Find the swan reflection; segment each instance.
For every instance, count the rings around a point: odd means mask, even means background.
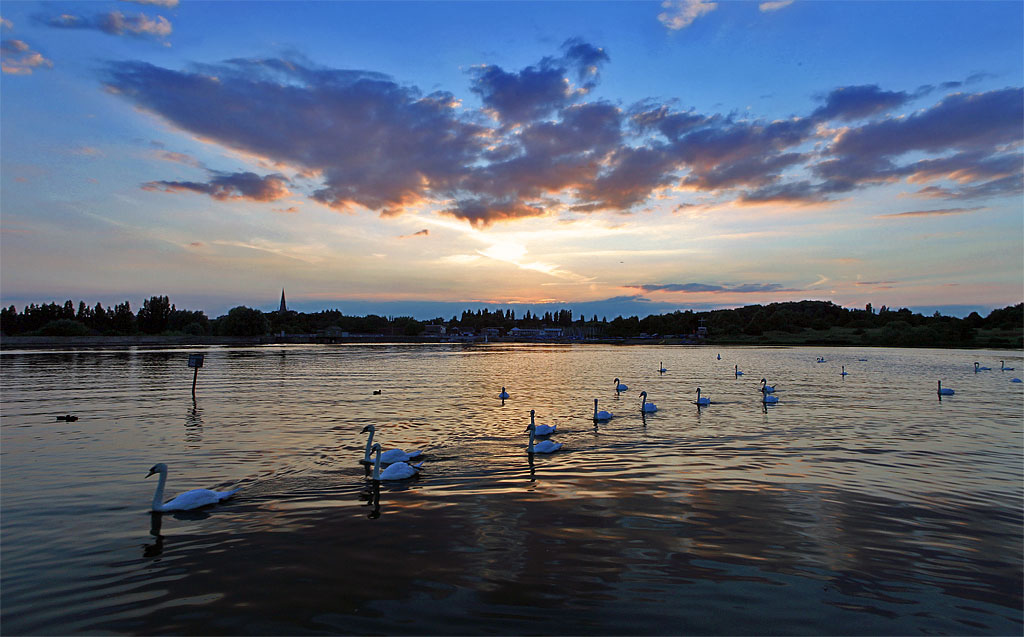
[[[163,513],[152,511],[154,512],[150,512],[151,520],[151,527],[149,532],[155,539],[152,544],[144,544],[144,550],[143,555],[148,558],[153,557],[157,557],[161,555],[163,551],[164,536],[161,535],[162,519]]]
[[[371,506],[373,507],[370,513],[366,516],[371,519],[377,519],[381,516],[380,509],[380,481],[373,481],[369,489],[360,492],[360,498],[365,501],[365,506]]]

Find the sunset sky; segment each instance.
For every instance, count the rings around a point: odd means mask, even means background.
[[[2,15],[0,297],[4,306],[70,300],[109,304],[167,294],[177,306],[219,316],[238,304],[274,310],[284,287],[292,309],[433,317],[485,306],[543,310],[544,304],[612,317],[813,299],[859,308],[868,303],[961,315],[1024,301],[1024,88],[1024,3],[1014,2],[208,2],[141,0],[134,2],[3,2]]]

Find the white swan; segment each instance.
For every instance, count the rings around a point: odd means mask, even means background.
[[[721,360],[721,357],[719,353],[717,356],[717,360]]]
[[[652,403],[648,403],[646,399],[648,394],[644,391],[639,394],[642,399],[641,412],[646,413],[652,413],[657,411],[658,409],[656,405]]]
[[[160,477],[154,496],[152,504],[152,510],[157,512],[190,510],[220,502],[228,498],[238,491],[238,489],[230,491],[217,491],[206,489],[194,489],[181,494],[165,503],[162,502],[168,471],[167,464],[159,463],[152,467],[146,477],[158,473]]]
[[[616,386],[616,391],[619,392],[626,391],[628,390],[628,386],[620,383],[620,379],[615,377],[614,382]]]
[[[939,396],[948,395],[954,395],[954,390],[949,388],[942,388],[941,384],[941,380],[938,381],[938,387],[937,392]]]
[[[594,398],[594,414],[593,419],[596,421],[605,421],[609,420],[613,418],[613,414],[607,411],[601,410],[600,412],[598,409],[598,399]]]
[[[381,472],[381,467],[382,457],[380,443],[375,443],[372,449],[376,454],[374,465],[373,479],[376,481],[389,480],[404,480],[416,476],[421,468],[423,463],[412,465],[405,462],[396,462],[390,465]]]
[[[391,449],[382,453],[381,460],[384,464],[389,464],[399,462],[404,462],[422,455],[422,450],[414,450],[407,453],[401,449]],[[365,449],[363,464],[370,465],[370,457],[372,450],[375,426],[371,424],[364,427],[361,433],[369,433]]]
[[[982,371],[990,371],[991,369],[992,368],[981,366],[980,367],[978,362],[974,363],[975,368],[975,372]]]
[[[775,391],[777,387],[767,385],[766,378],[762,378],[760,382],[761,382],[762,386],[760,390],[763,393],[771,393]]]
[[[550,435],[556,431],[557,425],[535,425],[535,410],[531,410],[530,414],[531,422],[531,426],[533,426],[535,430],[535,434],[538,436]]]
[[[734,367],[735,375],[738,376],[745,374],[742,371],[738,370],[738,365],[735,365]]]
[[[659,373],[664,373],[668,371],[664,366],[662,361],[660,364]]]
[[[842,366],[841,376],[849,375],[847,374],[849,373],[845,372],[845,366]]]
[[[1016,368],[1011,367],[1007,367],[1005,366],[1005,362],[1002,360],[1000,361],[1001,365],[1001,371],[1012,371]]]
[[[710,398],[701,396],[701,390],[698,386],[697,391],[697,398],[695,402],[698,406],[706,406],[711,404]]]
[[[498,398],[503,399],[507,399],[510,397],[508,393],[507,392],[505,387],[502,387],[501,391],[498,396]]]
[[[1019,383],[1024,382],[1019,378],[1014,378],[1009,382],[1015,383]]]
[[[532,422],[526,430],[530,435],[529,444],[526,452],[530,454],[539,453],[551,453],[560,449],[563,445],[563,443],[556,443],[550,440],[545,440],[535,444],[535,426]]]

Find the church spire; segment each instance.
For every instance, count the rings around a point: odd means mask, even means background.
[[[283,313],[287,311],[286,301],[284,288],[282,288],[282,292],[280,305],[279,312]]]

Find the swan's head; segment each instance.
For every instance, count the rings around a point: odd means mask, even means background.
[[[151,467],[146,477],[159,473],[163,473],[167,471],[167,465],[164,463],[159,463]]]
[[[378,443],[374,443],[372,447],[371,448],[371,452],[375,452],[380,453],[382,449],[381,445]]]
[[[766,378],[763,378],[759,381],[762,383],[766,384]]]
[[[619,378],[615,378],[614,381],[615,384],[619,384],[620,380]]]
[[[536,425],[532,422],[526,427],[525,432],[529,432],[536,429]]]
[[[535,415],[535,410],[531,409],[530,411],[531,421],[534,419]]]
[[[641,391],[643,392],[640,392],[639,396],[642,397],[646,398],[647,396],[647,395],[646,391]]]
[[[361,433],[374,432],[376,427],[372,424],[365,426],[361,431]]]

